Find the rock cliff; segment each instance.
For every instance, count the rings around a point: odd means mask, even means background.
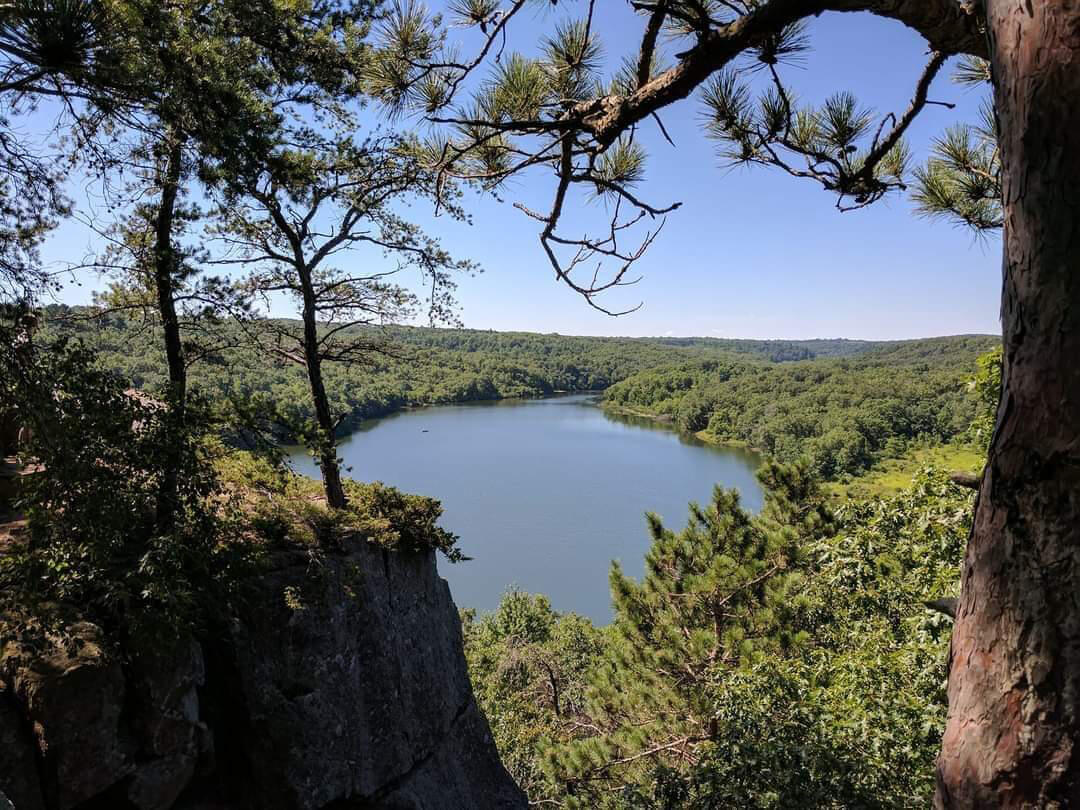
[[[0,653],[0,810],[125,810],[344,810],[359,809],[434,810],[526,808],[526,800],[500,763],[486,721],[477,708],[467,676],[458,617],[445,582],[437,574],[433,553],[401,553],[358,541],[342,552],[315,555],[299,549],[275,552],[266,569],[246,583],[246,592],[230,622],[201,638],[114,645],[90,622],[71,623],[60,633],[32,627],[4,633]]]

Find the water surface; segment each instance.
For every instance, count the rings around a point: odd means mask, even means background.
[[[459,545],[473,560],[453,565],[440,558],[439,565],[459,606],[491,611],[509,586],[546,594],[557,610],[578,612],[602,623],[612,618],[607,576],[611,560],[618,559],[627,573],[640,577],[649,540],[644,513],[657,512],[671,529],[685,525],[688,501],[707,502],[715,484],[738,488],[748,508],[760,509],[761,493],[755,479],[756,457],[736,449],[715,447],[646,421],[606,414],[589,395],[571,395],[538,400],[491,402],[410,410],[367,423],[340,444],[339,453],[357,480],[379,480],[407,491],[440,498],[444,507],[442,525],[460,536]],[[300,449],[292,455],[296,470],[318,477],[317,464]]]

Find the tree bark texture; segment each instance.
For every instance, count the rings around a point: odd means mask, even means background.
[[[315,297],[310,270],[305,267],[297,267],[301,283],[303,299],[304,342],[305,360],[319,432],[317,452],[328,505],[333,508],[344,508],[346,503],[337,455],[335,430],[336,426],[333,420],[322,376],[317,327],[317,315]]]
[[[1004,235],[1002,318],[1004,349],[1002,396],[962,573],[962,591],[950,654],[949,715],[938,767],[938,808],[1080,808],[1080,546],[1080,0],[987,0],[987,12],[1003,173]]]

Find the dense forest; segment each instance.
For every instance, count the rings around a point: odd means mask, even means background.
[[[698,362],[640,372],[614,385],[605,393],[605,403],[669,419],[679,428],[719,442],[739,441],[780,460],[793,461],[806,455],[817,473],[827,479],[862,472],[880,458],[899,456],[911,443],[939,444],[968,432],[977,407],[971,383],[975,357],[991,350],[996,339],[977,335],[871,346],[849,358],[778,364],[743,364],[719,361]]]
[[[383,415],[406,406],[545,395],[561,391],[599,391],[641,370],[669,365],[690,357],[706,357],[724,353],[727,345],[686,349],[650,339],[565,337],[554,335],[392,326],[376,328],[356,326],[350,334],[379,336],[379,348],[354,365],[337,365],[326,368],[326,386],[336,409],[346,412],[351,421]],[[240,328],[227,323],[222,327],[224,348],[216,362],[194,363],[191,383],[217,395],[230,393],[266,397],[309,416],[311,409],[303,369],[243,340]],[[95,316],[90,309],[47,309],[48,334],[76,336],[96,350],[104,365],[122,374],[137,388],[160,392],[167,379],[155,332],[134,321],[114,315]]]
[[[397,326],[364,330],[379,334],[382,346],[361,364],[328,366],[324,374],[327,392],[344,432],[357,422],[412,406],[547,395],[563,391],[604,391],[605,403],[669,420],[679,429],[719,442],[738,441],[786,462],[808,455],[816,472],[827,479],[862,472],[880,458],[900,455],[910,443],[939,444],[963,435],[972,421],[976,401],[970,385],[977,357],[996,345],[992,336],[966,336],[895,342],[831,340],[801,341],[587,337]],[[313,417],[303,369],[243,343],[239,327],[225,325],[222,332],[236,346],[222,350],[216,361],[193,364],[190,382],[214,399],[229,397],[262,403],[272,409],[284,435]],[[51,307],[46,312],[46,336],[74,336],[94,349],[101,364],[148,392],[162,392],[167,378],[153,330],[115,315],[95,315],[92,310]]]

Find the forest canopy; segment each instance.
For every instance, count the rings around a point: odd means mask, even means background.
[[[387,350],[371,354],[362,365],[330,365],[325,372],[327,390],[344,432],[359,421],[413,406],[548,395],[572,391],[603,392],[604,404],[669,420],[677,429],[719,442],[739,442],[785,462],[808,456],[816,472],[827,479],[864,471],[880,458],[899,456],[911,443],[940,444],[963,436],[970,426],[978,402],[971,385],[976,358],[997,344],[990,335],[887,342],[828,340],[786,341],[656,338],[603,338],[412,327],[388,327],[375,330]],[[193,370],[192,384],[214,399],[229,397],[273,405],[280,435],[293,437],[312,416],[302,369],[240,345],[223,353],[222,362],[201,364]],[[161,391],[166,376],[150,331],[117,315],[93,317],[90,311],[49,308],[45,335],[75,335],[95,349],[102,364],[149,392]]]

